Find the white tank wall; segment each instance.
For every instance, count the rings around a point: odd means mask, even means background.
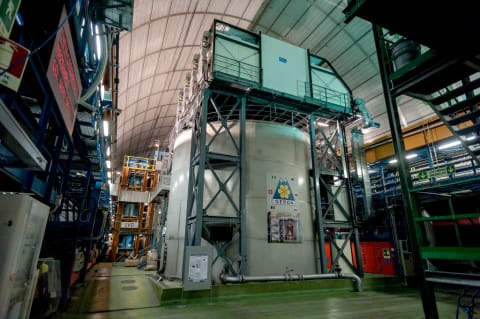
[[[247,162],[246,197],[247,257],[248,255],[247,275],[276,275],[285,273],[286,268],[293,269],[294,273],[312,274],[317,272],[316,261],[317,253],[313,230],[313,223],[309,183],[309,169],[310,165],[309,148],[309,137],[299,130],[293,127],[270,123],[257,123],[253,122],[248,124],[246,132],[247,136],[246,155]],[[292,189],[299,191],[296,200],[300,214],[301,243],[268,243],[267,224],[267,202],[270,198],[267,194],[267,175],[275,174],[284,177],[295,177],[295,185],[291,185]]]
[[[180,133],[175,140],[174,151],[172,159],[171,180],[167,216],[165,238],[167,253],[166,257],[165,276],[175,278],[181,278],[182,274],[182,266],[183,254],[186,211],[188,188],[188,181],[191,145],[191,130],[187,130]]]
[[[309,177],[310,160],[309,155],[309,137],[296,128],[273,123],[246,121],[246,182],[245,186],[246,196],[247,275],[276,275],[285,273],[285,269],[293,269],[293,273],[317,273],[318,251],[314,236]],[[165,276],[180,278],[183,254],[185,217],[188,188],[188,173],[191,131],[185,131],[179,135],[175,143],[172,167],[172,180],[168,212],[166,240],[168,246]],[[267,194],[267,180],[272,174],[282,177],[294,177],[292,189],[297,192],[296,201],[300,218],[301,243],[268,243],[267,200],[270,204],[271,198]],[[210,152],[234,155],[236,151],[227,133],[223,130],[216,138],[214,143],[209,148]],[[210,216],[235,216],[235,210],[222,193],[208,210]],[[212,173],[206,170],[205,178],[204,207],[219,189]],[[237,173],[226,186],[230,194],[237,204],[239,191],[239,176]],[[227,255],[234,259],[238,253],[238,242],[234,242],[227,251]],[[232,170],[217,171],[216,172],[224,181]],[[235,125],[230,131],[237,139],[239,135],[239,126]],[[222,264],[220,260],[214,268],[214,278],[220,270]],[[207,132],[210,137],[215,133],[210,127]]]

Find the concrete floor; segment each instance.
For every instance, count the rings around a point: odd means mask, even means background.
[[[345,318],[390,318],[401,319],[424,318],[419,295],[417,291],[396,285],[387,284],[382,286],[364,283],[364,292],[353,292],[350,286],[335,280],[325,287],[316,287],[312,284],[291,289],[293,284],[285,285],[277,283],[260,284],[256,286],[248,284],[236,285],[229,290],[222,286],[216,287],[211,292],[195,296],[182,293],[178,282],[162,282],[158,284],[154,273],[116,264],[98,264],[91,272],[84,285],[73,292],[67,312],[56,314],[53,318],[82,319],[173,318],[213,319],[218,318],[252,319],[257,318],[326,318],[330,319]],[[437,306],[441,319],[455,318],[456,306],[456,295],[438,292],[437,297]],[[468,318],[463,312],[459,318]]]

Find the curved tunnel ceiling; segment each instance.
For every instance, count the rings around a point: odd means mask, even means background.
[[[353,91],[355,97],[364,99],[369,110],[381,127],[365,132],[365,141],[369,142],[390,133],[373,37],[370,22],[356,18],[348,24],[344,23],[345,16],[342,11],[347,5],[347,0],[245,0],[137,0],[134,5],[132,32],[122,32],[120,38],[118,107],[124,111],[118,117],[117,142],[114,148],[114,169],[121,167],[124,155],[151,157],[158,141],[160,150],[168,150],[170,133],[175,123],[176,108],[179,92],[183,87],[186,73],[191,70],[193,54],[198,53],[203,31],[208,30],[215,18],[237,26],[257,32],[261,32],[308,49],[313,53],[329,60]],[[398,100],[400,118],[404,127],[419,121],[432,116],[430,108],[409,97],[403,97]]]

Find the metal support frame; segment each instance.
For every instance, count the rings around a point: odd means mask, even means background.
[[[326,259],[325,244],[325,240],[324,223],[322,211],[322,205],[320,193],[320,177],[319,168],[317,160],[317,151],[315,143],[316,139],[315,121],[315,117],[312,113],[310,116],[310,122],[309,126],[310,130],[310,146],[312,165],[312,170],[313,184],[315,200],[315,216],[316,220],[315,225],[318,239],[319,250],[320,268],[322,275],[328,272]]]
[[[352,187],[348,167],[344,126],[338,121],[333,125],[327,128],[315,128],[315,115],[310,115],[310,134],[311,146],[313,185],[315,196],[316,226],[318,237],[320,260],[320,268],[322,273],[333,272],[341,259],[358,275],[363,276],[363,268],[361,262],[360,246],[355,214]],[[331,269],[327,269],[325,247],[325,237],[329,239],[330,244],[335,248],[338,254],[333,261]],[[347,233],[344,244],[338,246],[333,235],[337,231]],[[345,249],[351,249],[350,241],[352,242],[354,251],[351,256],[356,260],[349,260],[345,255]],[[338,210],[339,220],[335,218],[334,210]],[[346,202],[340,200],[341,193],[346,198]],[[328,199],[322,201],[322,195]],[[332,190],[333,186],[337,190]]]
[[[387,111],[395,152],[398,157],[398,167],[402,193],[403,199],[405,203],[404,207],[409,231],[409,239],[411,243],[414,260],[415,269],[420,287],[424,314],[426,319],[438,319],[438,312],[434,293],[432,285],[425,280],[425,275],[419,250],[418,243],[423,242],[421,230],[418,223],[416,223],[413,216],[419,216],[418,211],[417,204],[411,192],[409,191],[412,187],[412,183],[408,163],[404,160],[405,156],[405,146],[403,142],[403,138],[396,100],[392,94],[390,84],[387,66],[385,62],[388,60],[388,54],[382,41],[382,36],[383,32],[382,27],[373,24],[373,32],[375,43],[377,50],[377,54],[384,93]]]
[[[207,88],[203,90],[203,100],[198,115],[195,119],[192,134],[191,155],[185,233],[185,246],[200,246],[202,237],[216,248],[218,256],[223,257],[230,269],[234,270],[233,264],[238,260],[239,264],[238,270],[239,274],[245,274],[247,262],[245,228],[245,157],[244,153],[245,141],[246,98],[241,95],[213,89]],[[234,155],[211,152],[209,148],[221,132],[226,132],[236,152]],[[233,213],[228,217],[209,216],[209,210],[221,194],[225,195]],[[232,227],[232,237],[230,241],[218,241],[211,238],[210,227],[216,225]],[[218,184],[218,190],[208,202],[204,201],[205,177],[206,170],[213,176]],[[225,249],[233,239],[237,231],[240,238],[239,251],[235,261],[227,259]],[[228,191],[226,186],[233,176],[238,176],[240,189],[238,198],[232,198]],[[238,141],[232,136],[231,129],[239,124],[240,135]],[[211,113],[215,114],[215,122],[220,123],[219,128],[212,124]],[[207,137],[207,129],[213,130],[213,135]],[[226,173],[227,177],[222,180],[221,176]],[[224,174],[218,174],[221,170]]]

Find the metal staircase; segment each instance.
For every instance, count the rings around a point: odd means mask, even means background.
[[[480,195],[476,187],[479,183],[478,166],[480,159],[479,123],[480,83],[480,48],[475,40],[480,36],[480,29],[473,24],[476,13],[468,2],[459,3],[454,14],[449,3],[435,3],[435,14],[431,14],[432,4],[419,5],[411,0],[387,2],[371,0],[350,0],[344,11],[347,22],[357,16],[372,23],[386,105],[395,153],[399,159],[397,164],[409,234],[415,265],[415,270],[421,294],[425,318],[438,319],[439,315],[436,303],[435,287],[444,284],[465,287],[480,288],[480,245],[478,237],[480,210],[477,203]],[[453,135],[448,140],[450,146],[461,144],[471,159],[465,160],[477,164],[472,165],[468,176],[456,179],[456,164],[449,165],[445,172],[453,177],[439,182],[433,173],[427,183],[413,184],[414,175],[409,162],[404,160],[406,153],[396,98],[407,95],[421,100],[428,104]],[[422,171],[423,178],[438,169],[436,164],[430,163],[430,172]],[[411,47],[399,49],[397,40],[410,43]],[[459,154],[464,152],[459,148],[450,148]]]
[[[456,140],[460,142],[468,154],[480,164],[480,140],[478,135],[480,131],[480,110],[479,106],[480,100],[480,78],[470,81],[461,81],[459,86],[450,90],[446,89],[438,92],[438,95],[427,101],[430,105],[438,117],[442,120],[452,133]]]

